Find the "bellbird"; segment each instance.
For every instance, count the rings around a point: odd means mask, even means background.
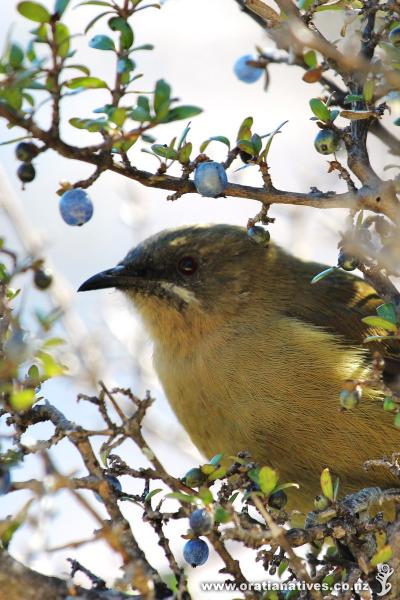
[[[388,486],[396,480],[386,471],[364,471],[364,460],[388,455],[399,449],[400,432],[393,426],[393,415],[383,412],[381,398],[375,393],[366,393],[356,410],[339,410],[339,395],[345,380],[367,376],[372,357],[361,341],[372,331],[361,321],[362,317],[373,314],[382,301],[365,281],[340,269],[312,287],[309,280],[326,267],[315,262],[302,262],[271,242],[265,247],[250,240],[244,227],[222,225],[188,226],[161,232],[138,245],[115,267],[95,275],[82,284],[80,291],[114,287],[123,291],[139,311],[154,343],[154,365],[167,397],[179,420],[201,452],[208,457],[221,452],[229,456],[246,449],[260,465],[269,464],[278,470],[282,481],[300,483],[300,490],[294,493],[293,504],[309,510],[317,492],[320,471],[328,465],[340,478],[342,492],[346,493],[369,485]]]

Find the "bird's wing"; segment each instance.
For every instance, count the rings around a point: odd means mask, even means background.
[[[289,316],[309,323],[322,328],[341,337],[345,345],[361,345],[367,336],[376,333],[384,334],[388,332],[374,330],[361,321],[363,317],[376,315],[376,309],[383,301],[371,286],[357,276],[338,270],[312,286],[312,303],[306,306],[300,302],[293,303],[289,310],[284,312]],[[399,378],[400,372],[400,344],[396,342],[385,345],[385,373],[387,382],[391,382],[393,378]],[[310,265],[309,275],[317,273],[325,267],[314,263]],[[382,345],[377,346],[372,343],[363,346],[371,351],[377,348],[382,351]]]

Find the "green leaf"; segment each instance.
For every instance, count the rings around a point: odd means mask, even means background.
[[[55,5],[54,11],[57,15],[62,16],[69,4],[70,0],[56,0]]]
[[[148,493],[145,497],[144,502],[146,503],[150,501],[155,495],[163,491],[162,488],[156,488]]]
[[[276,485],[275,492],[283,490],[282,491],[286,489],[291,488],[299,489],[300,487],[299,483],[289,482],[288,483],[284,483],[277,486]]]
[[[110,2],[106,2],[105,0],[86,0],[83,2],[79,3],[76,7],[88,5],[101,6],[105,6],[110,7],[112,6]]]
[[[8,59],[10,64],[14,69],[18,68],[22,65],[24,58],[24,53],[20,46],[16,44],[11,44],[11,46],[9,52],[9,57]]]
[[[70,33],[68,27],[63,23],[58,22],[55,26],[55,39],[57,46],[57,53],[60,57],[64,58],[68,55],[70,47]]]
[[[389,397],[385,397],[383,403],[383,407],[384,411],[390,412],[395,410],[396,409],[398,405],[397,404],[393,399],[394,398],[387,396]]]
[[[6,293],[7,299],[11,301],[12,300],[14,299],[20,294],[21,290],[22,289],[19,289],[7,288]]]
[[[6,104],[17,111],[21,110],[23,98],[21,90],[18,88],[13,88],[9,87],[4,89],[0,91],[0,98],[5,100]]]
[[[339,116],[340,112],[340,110],[338,109],[332,109],[330,112],[330,122],[332,122]]]
[[[96,35],[90,40],[89,45],[92,48],[107,51],[115,51],[115,46],[114,42],[109,36],[103,35]]]
[[[175,107],[168,112],[167,118],[167,122],[170,122],[190,118],[196,116],[202,112],[202,109],[195,106],[185,105],[183,106]]]
[[[78,129],[82,129],[86,130],[90,132],[98,132],[107,131],[109,128],[109,124],[108,120],[103,118],[99,119],[81,119],[76,117],[69,120],[70,125]]]
[[[337,270],[337,267],[333,266],[335,267],[330,267],[317,274],[317,275],[312,278],[311,283],[312,284],[318,283],[320,281],[332,273]]]
[[[157,140],[156,139],[155,137],[148,134],[143,133],[141,136],[142,140],[147,143],[153,143]]]
[[[219,506],[218,505],[215,509],[214,514],[214,519],[216,523],[223,523],[223,524],[228,522],[232,519],[228,511],[226,511],[223,507]]]
[[[33,62],[37,60],[37,57],[35,51],[34,44],[34,40],[31,39],[28,44],[26,53],[27,57],[30,62]]]
[[[155,154],[164,158],[169,159],[176,160],[178,157],[176,150],[165,145],[157,144],[153,144],[151,147],[153,151]]]
[[[50,23],[51,16],[47,9],[43,5],[36,2],[28,1],[23,1],[18,3],[17,8],[18,12],[23,16],[28,19],[35,22],[44,23]]]
[[[367,104],[368,103],[372,101],[374,93],[375,89],[375,81],[372,79],[368,79],[365,83],[363,87],[363,96]]]
[[[149,100],[147,96],[139,95],[137,101],[137,105],[142,108],[149,114],[150,114],[150,105]]]
[[[87,66],[78,64],[70,64],[72,65],[67,65],[63,68],[75,69],[78,70],[83,73],[87,76],[90,76],[90,71]]]
[[[339,492],[340,484],[340,480],[338,477],[335,479],[333,492],[334,494],[334,500],[336,500],[338,496]]]
[[[154,97],[154,109],[157,115],[159,114],[161,110],[167,105],[169,106],[171,93],[171,88],[168,83],[161,79],[156,82]]]
[[[92,27],[100,20],[105,16],[109,14],[114,14],[114,11],[105,11],[105,12],[98,14],[87,24],[85,28],[84,33],[87,34]]]
[[[17,391],[13,391],[11,395],[10,402],[13,408],[18,411],[23,411],[29,409],[33,405],[35,398],[35,393],[34,389],[29,388],[27,389]]]
[[[172,498],[182,501],[180,502],[192,503],[195,501],[195,497],[192,495],[188,495],[181,492],[174,492],[166,495],[167,498]]]
[[[113,31],[120,31],[120,41],[122,49],[128,50],[134,43],[134,35],[132,29],[127,21],[121,17],[112,17],[108,22],[109,27]]]
[[[28,511],[34,499],[30,499],[18,512],[15,516],[5,519],[7,520],[0,521],[0,538],[1,544],[6,550],[9,545],[15,532],[17,531],[20,526],[24,524],[26,520],[28,515]]]
[[[203,142],[200,147],[200,152],[204,152],[207,147],[211,141],[217,141],[224,144],[230,149],[230,142],[228,138],[224,136],[212,136]]]
[[[265,466],[260,469],[258,477],[258,482],[262,492],[266,495],[269,495],[275,488],[278,482],[279,478],[277,471],[267,466]]]
[[[45,352],[39,351],[37,354],[38,359],[42,362],[44,370],[45,375],[49,378],[62,375],[66,372],[66,368],[55,360],[51,355]]]
[[[40,380],[40,375],[38,367],[35,365],[31,365],[31,366],[28,371],[28,377],[30,381],[37,382]]]
[[[252,135],[251,142],[255,151],[255,155],[258,155],[262,147],[262,141],[261,137],[257,134],[256,133]]]
[[[398,320],[396,309],[395,305],[392,303],[387,303],[381,305],[377,307],[376,311],[379,317],[380,317],[394,324],[396,324]]]
[[[253,156],[257,155],[254,147],[251,141],[244,140],[240,139],[239,141],[238,139],[237,145],[239,149]]]
[[[362,95],[354,94],[348,94],[344,99],[344,104],[350,104],[354,102],[358,102],[363,100],[363,96]]]
[[[304,63],[310,68],[314,68],[318,65],[317,58],[315,51],[311,50],[307,52],[306,52],[303,57]]]
[[[332,478],[330,472],[328,468],[325,468],[322,472],[320,477],[321,489],[323,493],[329,500],[334,501],[334,492]]]
[[[398,328],[394,323],[383,318],[379,316],[370,316],[362,318],[362,322],[368,325],[374,327],[395,333],[397,332]]]
[[[331,115],[329,110],[326,106],[321,100],[317,98],[312,98],[309,103],[311,110],[317,118],[324,122],[329,122]]]
[[[169,100],[166,100],[165,102],[159,105],[156,115],[156,120],[159,122],[166,122],[169,111],[169,108],[170,104]]]
[[[128,58],[119,58],[117,64],[117,72],[120,73],[129,73],[134,70],[136,66],[135,62]]]
[[[239,128],[239,130],[237,135],[237,139],[241,139],[250,140],[251,138],[251,128],[253,124],[253,119],[252,117],[248,117],[244,119]]]
[[[288,567],[289,566],[289,562],[285,559],[283,559],[280,563],[278,569],[278,576],[281,577]]]
[[[32,41],[36,42],[40,42],[47,43],[49,40],[49,35],[50,29],[48,24],[44,23],[40,24],[38,28],[31,32],[38,37]]]
[[[131,51],[151,50],[155,49],[154,48],[154,45],[150,44],[145,44],[138,46],[132,49],[134,50]]]
[[[122,107],[119,107],[115,109],[110,113],[110,120],[114,123],[119,127],[122,127],[126,119],[127,115],[127,109]]]
[[[186,139],[190,129],[191,122],[189,121],[188,125],[186,126],[181,135],[178,142],[178,149],[179,149],[186,143]]]
[[[190,157],[193,147],[192,143],[190,142],[189,142],[185,144],[179,149],[178,155],[178,159],[181,164],[186,164],[190,161]]]
[[[213,465],[215,467],[219,466],[220,463],[224,455],[223,453],[218,453],[218,454],[213,456],[209,462],[209,464]]]
[[[66,343],[64,339],[59,337],[53,337],[48,339],[43,343],[42,348],[46,348],[57,347]]]
[[[79,77],[68,80],[64,84],[70,89],[76,89],[80,88],[89,89],[93,89],[108,88],[107,84],[103,80],[96,77]]]
[[[134,108],[129,112],[129,117],[134,120],[136,121],[143,122],[150,120],[150,116],[149,113],[142,107],[138,106]]]
[[[198,494],[204,505],[206,506],[213,503],[214,499],[212,494],[208,487],[201,487],[199,490]]]
[[[378,564],[387,563],[393,556],[393,551],[390,545],[384,545],[379,551],[375,553],[371,559],[371,565],[376,567]]]

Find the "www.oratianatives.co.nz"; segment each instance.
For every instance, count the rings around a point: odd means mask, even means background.
[[[244,583],[224,582],[201,582],[200,587],[202,591],[217,592],[237,592],[260,591],[314,591],[341,592],[353,590],[354,592],[371,591],[368,583],[360,581],[351,586],[345,582],[337,582],[332,584],[321,582],[322,583],[297,582],[299,581],[283,582],[264,581],[260,582],[248,582]]]

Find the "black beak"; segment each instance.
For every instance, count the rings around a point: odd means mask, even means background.
[[[86,280],[79,288],[78,292],[109,288],[116,288],[127,287],[132,280],[132,274],[129,275],[125,266],[121,265],[117,265],[116,267],[100,272]]]

